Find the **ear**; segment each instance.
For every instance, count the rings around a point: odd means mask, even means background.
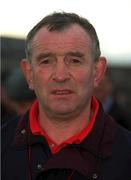
[[[103,78],[107,67],[107,62],[105,57],[100,57],[98,61],[96,62],[95,67],[96,65],[95,70],[95,76],[94,83],[94,87],[98,87],[98,86],[100,82]]]
[[[31,64],[29,60],[25,59],[23,59],[23,61],[22,59],[20,63],[21,67],[21,68],[26,79],[29,87],[32,91],[34,89],[33,86],[32,72]]]

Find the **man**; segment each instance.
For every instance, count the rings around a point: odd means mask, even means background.
[[[97,87],[104,75],[106,67],[106,59],[100,56],[100,52],[99,41],[95,29],[86,19],[82,18],[75,14],[69,13],[54,13],[41,20],[28,34],[26,42],[26,52],[27,58],[21,61],[21,65],[30,89],[34,90],[37,97],[37,101],[32,106],[28,113],[21,118],[8,123],[3,129],[3,136],[4,142],[3,149],[3,180],[13,179],[22,180],[81,180],[93,179],[104,180],[129,180],[131,177],[131,135],[125,130],[120,127],[108,116],[104,113],[100,103],[93,95],[94,88]]]

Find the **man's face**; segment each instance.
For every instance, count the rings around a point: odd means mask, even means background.
[[[40,103],[40,105],[44,110],[46,114],[56,117],[62,116],[65,117],[72,116],[76,116],[82,112],[90,108],[90,100],[93,93],[93,90],[96,84],[96,65],[93,60],[92,49],[92,41],[90,37],[80,26],[76,25],[72,25],[72,26],[60,32],[55,31],[49,32],[46,27],[41,28],[37,33],[34,38],[32,44],[32,51],[31,64],[28,63],[28,67],[29,71],[27,71],[28,77],[29,86],[34,89]]]

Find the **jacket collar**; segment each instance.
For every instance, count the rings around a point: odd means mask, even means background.
[[[79,144],[73,144],[69,146],[72,147],[76,147],[85,149],[88,151],[89,151],[95,155],[103,158],[110,156],[112,152],[112,146],[114,142],[114,138],[116,129],[116,126],[113,120],[107,115],[103,112],[103,109],[101,105],[100,106],[96,119],[94,126],[91,132],[83,142]],[[28,145],[30,145],[39,142],[43,142],[43,139],[45,139],[41,136],[34,136],[31,132],[29,125],[29,113],[28,111],[25,115],[20,118],[19,122],[17,127],[16,134],[13,144],[14,147],[18,148],[22,148]]]
[[[116,126],[114,122],[108,115],[104,114],[103,109],[100,104],[99,112],[98,112],[94,126],[90,134],[80,144],[75,144],[69,145],[64,148],[60,151],[52,156],[51,157],[44,166],[44,170],[42,170],[42,172],[49,171],[53,169],[63,169],[61,168],[75,170],[87,177],[92,177],[94,173],[99,173],[99,162],[100,164],[102,159],[103,160],[111,156],[112,154],[112,150],[115,138]],[[29,113],[26,113],[19,121],[13,145],[16,149],[20,149],[27,148],[27,146],[31,146],[31,145],[39,142],[48,144],[42,136],[34,136],[31,132],[28,119]],[[91,152],[89,153],[86,152]]]

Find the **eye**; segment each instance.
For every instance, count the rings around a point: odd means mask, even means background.
[[[72,58],[70,61],[72,62],[70,63],[78,64],[82,62],[80,60],[76,58]]]
[[[45,57],[47,58],[43,58],[40,60],[40,64],[45,65],[50,65],[54,64],[55,60],[54,58],[50,57]]]
[[[70,57],[69,59],[68,57],[67,64],[74,66],[77,66],[82,64],[82,59],[78,57]]]
[[[50,64],[51,63],[50,59],[42,59],[41,62],[43,64]]]
[[[55,56],[50,53],[40,53],[36,58],[37,61],[39,65],[50,65],[54,63],[56,58],[55,57]]]

